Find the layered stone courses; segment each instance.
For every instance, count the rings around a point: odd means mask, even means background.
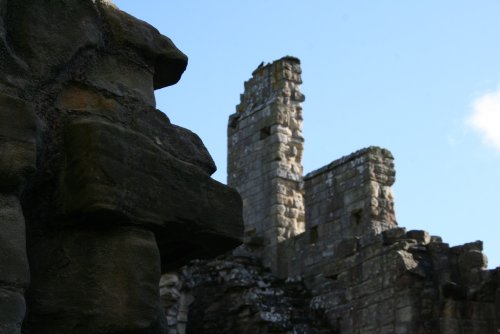
[[[284,57],[278,62],[261,66],[254,71],[253,78],[245,83],[245,92],[241,97],[236,113],[230,116],[228,131],[228,184],[238,190],[244,199],[245,238],[255,251],[261,252],[265,264],[273,268],[278,266],[277,244],[304,231],[304,211],[302,178],[303,170],[301,162],[304,142],[302,135],[302,112],[301,103],[305,98],[300,92],[301,76],[300,63],[298,59],[291,57]]]
[[[167,333],[168,322],[161,305],[159,283],[161,274],[184,265],[191,259],[210,257],[226,252],[242,243],[241,199],[236,191],[212,179],[215,164],[198,136],[187,129],[171,124],[167,116],[155,108],[154,90],[176,84],[187,66],[187,58],[170,40],[148,24],[121,11],[108,0],[74,0],[56,1],[0,0],[0,334]]]
[[[305,185],[306,222],[307,228],[313,228],[317,226],[333,223],[336,230],[328,238],[342,239],[365,234],[369,231],[377,233],[397,225],[395,217],[393,195],[391,187],[395,180],[393,157],[389,151],[375,147],[371,147],[359,151],[335,161],[327,166],[306,175],[304,179]]]

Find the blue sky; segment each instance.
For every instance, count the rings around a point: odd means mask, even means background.
[[[372,145],[390,149],[395,157],[397,180],[394,186],[398,224],[409,229],[422,229],[439,236],[452,245],[483,239],[490,267],[500,266],[500,218],[494,209],[500,207],[500,1],[428,0],[399,1],[273,0],[221,0],[213,1],[191,0],[114,0],[121,9],[155,26],[189,56],[189,67],[177,85],[156,92],[157,106],[169,116],[172,122],[190,129],[200,135],[219,168],[214,178],[224,183],[226,178],[226,129],[228,116],[234,112],[245,82],[261,61],[269,62],[289,54],[302,60],[303,80],[302,91],[307,98],[303,105],[305,148],[303,163],[307,173],[355,150]]]

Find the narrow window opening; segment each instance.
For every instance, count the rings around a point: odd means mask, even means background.
[[[334,275],[327,276],[325,277],[334,281],[337,281],[338,280],[338,276],[340,275],[337,274],[332,274]]]
[[[271,132],[271,128],[272,127],[268,126],[263,128],[260,130],[260,140],[262,140],[270,136]]]
[[[310,229],[310,239],[309,237],[310,244],[314,244],[318,242],[318,228],[319,227],[315,226]]]
[[[351,213],[351,223],[355,225],[359,225],[361,223],[362,217],[362,210],[360,209],[361,210],[356,210]]]

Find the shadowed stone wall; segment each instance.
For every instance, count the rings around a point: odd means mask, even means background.
[[[188,130],[170,123],[167,116],[155,108],[154,90],[176,84],[187,66],[187,57],[153,27],[121,11],[108,0],[0,0],[0,334],[167,333],[168,325],[160,300],[159,282],[161,273],[183,266],[191,259],[213,257],[239,245],[242,234],[241,201],[236,191],[209,178],[217,168],[199,137]]]

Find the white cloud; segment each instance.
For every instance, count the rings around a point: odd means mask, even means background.
[[[500,152],[500,87],[496,91],[487,93],[477,98],[473,103],[473,113],[467,120],[467,124],[477,131],[481,136],[484,143],[490,145],[498,151]]]

